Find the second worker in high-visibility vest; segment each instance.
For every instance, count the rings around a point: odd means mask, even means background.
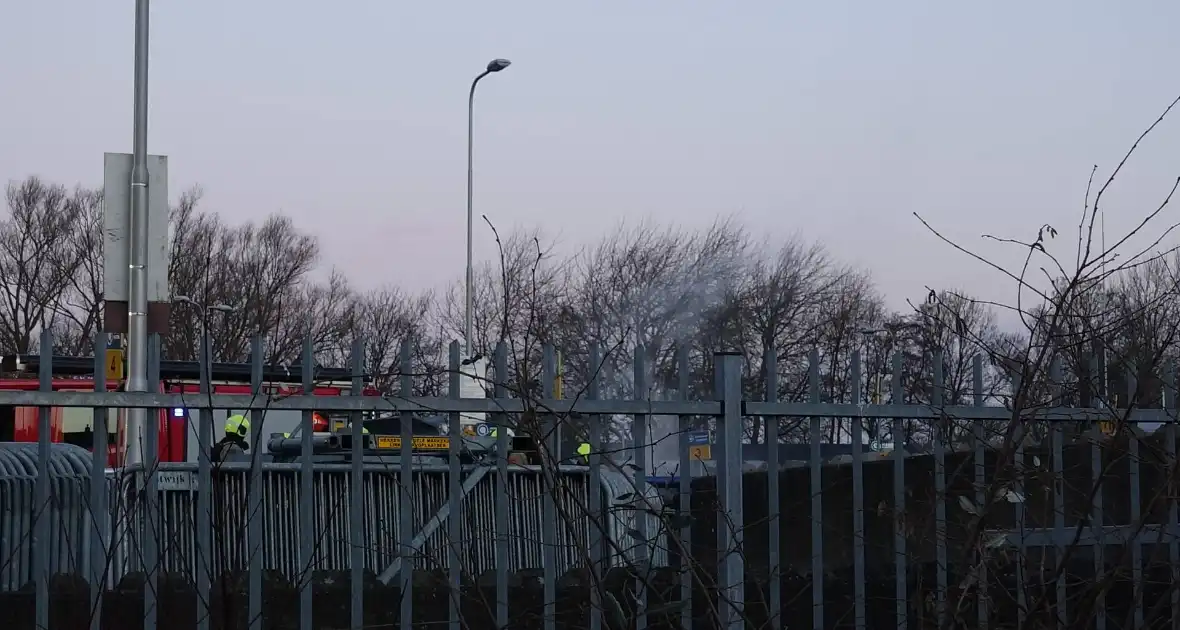
[[[247,416],[240,414],[230,415],[225,424],[225,436],[212,448],[211,459],[215,463],[240,459],[244,457],[249,447],[246,439],[250,433],[250,422]]]

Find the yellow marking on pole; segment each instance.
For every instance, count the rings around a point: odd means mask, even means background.
[[[121,381],[124,376],[124,354],[122,349],[114,348],[108,348],[105,355],[106,373],[106,381],[113,382]]]
[[[562,355],[559,350],[556,354],[556,372],[554,382],[554,395],[555,399],[559,400],[563,398],[562,391],[563,387],[563,366]]]

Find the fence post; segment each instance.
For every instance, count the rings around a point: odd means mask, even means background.
[[[824,630],[824,574],[823,533],[824,527],[822,478],[823,474],[821,445],[822,437],[821,417],[813,416],[809,418],[809,468],[811,523],[811,565],[812,627],[816,630]],[[812,349],[808,357],[808,399],[811,404],[818,406],[821,401],[820,362],[818,350]]]
[[[1143,523],[1141,485],[1141,467],[1140,440],[1143,434],[1138,423],[1131,420],[1138,405],[1137,367],[1132,364],[1125,367],[1127,394],[1127,401],[1123,415],[1123,419],[1128,437],[1130,508],[1129,528],[1133,534],[1127,543],[1130,547],[1132,575],[1133,621],[1135,628],[1144,628],[1144,609],[1142,527]],[[1055,444],[1055,452],[1061,447]],[[1060,591],[1064,593],[1063,586]]]
[[[143,500],[140,504],[143,510],[143,545],[145,582],[144,591],[144,630],[156,630],[158,617],[157,599],[160,568],[160,544],[163,533],[158,485],[160,410],[149,408],[144,413],[146,426],[142,430],[146,445],[140,451],[144,453],[143,461],[145,468],[143,472],[144,484]],[[159,375],[161,347],[161,339],[159,333],[153,333],[148,337],[147,368],[148,392],[159,392]]]
[[[1164,368],[1164,393],[1162,406],[1167,416],[1167,422],[1165,426],[1165,433],[1167,460],[1168,496],[1167,526],[1162,530],[1168,533],[1168,553],[1171,583],[1176,584],[1180,579],[1180,544],[1177,540],[1176,532],[1178,516],[1176,477],[1176,426],[1175,422],[1176,398],[1176,366],[1174,360],[1168,360]],[[1180,621],[1180,590],[1173,588],[1170,592],[1171,613],[1174,624]]]
[[[1025,497],[1024,482],[1026,474],[1025,443],[1027,427],[1022,418],[1023,406],[1023,377],[1019,370],[1012,372],[1011,379],[1012,421],[1016,423],[1012,433],[1016,442],[1015,459],[1016,480],[1014,486],[1016,494],[1021,497]],[[1028,546],[1026,542],[1027,531],[1025,525],[1025,501],[1018,501],[1014,506],[1016,526],[1019,532],[1020,551],[1017,557],[1016,569],[1017,601],[1017,627],[1025,627],[1028,609],[1026,588],[1027,572],[1027,558]]]
[[[893,418],[891,430],[893,446],[891,456],[893,467],[893,497],[894,549],[895,623],[898,628],[908,628],[908,565],[907,561],[905,471],[906,449],[908,445],[905,422],[903,418]],[[891,405],[903,404],[903,383],[902,378],[903,356],[899,351],[892,356],[891,381]]]
[[[556,585],[558,574],[556,563],[556,529],[557,513],[554,493],[557,492],[559,471],[561,460],[560,443],[556,436],[557,430],[556,418],[551,409],[546,407],[546,403],[553,399],[556,372],[554,347],[546,343],[542,350],[541,398],[544,402],[537,405],[537,417],[541,430],[537,451],[541,456],[542,518],[541,528],[543,577],[543,629],[554,630],[556,626]]]
[[[414,506],[415,485],[413,471],[412,442],[412,413],[407,410],[399,413],[401,445],[398,454],[400,467],[399,480],[400,485],[398,534],[399,540],[399,555],[402,561],[399,595],[401,599],[399,618],[401,628],[411,628],[413,624],[413,574],[418,564],[413,548]],[[409,337],[402,340],[399,352],[399,394],[404,399],[413,396],[413,377],[412,346]]]
[[[197,602],[197,630],[209,630],[211,610],[209,606],[212,580],[220,566],[220,536],[215,542],[212,535],[212,508],[214,501],[214,492],[212,486],[212,461],[213,409],[208,397],[212,394],[211,380],[212,350],[208,336],[203,330],[199,363],[199,387],[200,397],[206,404],[199,409],[197,455],[198,463],[197,504],[196,525],[197,529],[195,558]]]
[[[366,547],[364,514],[363,505],[364,495],[363,416],[360,411],[350,412],[351,446],[351,460],[349,501],[350,580],[351,606],[350,625],[353,630],[360,630],[364,624],[364,558]],[[352,378],[350,394],[354,396],[362,396],[364,387],[364,361],[365,347],[363,338],[359,337],[354,338],[351,352]],[[408,445],[403,445],[402,454],[406,453]]]
[[[635,596],[637,600],[635,620],[635,630],[647,630],[647,597],[646,581],[650,575],[648,545],[654,534],[647,531],[648,514],[638,508],[635,513],[635,548],[634,561],[639,576],[635,582]],[[648,420],[649,416],[645,414],[634,414],[632,424],[632,435],[633,490],[640,505],[647,505],[646,488],[646,477],[648,473]],[[646,356],[647,350],[643,345],[636,345],[633,361],[633,399],[645,402],[648,398],[648,388]]]
[[[510,441],[508,436],[509,420],[507,414],[494,415],[494,425],[497,429],[496,440],[496,462],[497,472],[496,497],[494,509],[494,527],[496,544],[495,557],[495,588],[496,628],[506,628],[509,622],[508,589],[509,548],[511,543],[508,508],[512,501],[512,495],[509,491],[510,483],[509,479],[508,456]],[[505,341],[500,341],[496,346],[494,358],[494,381],[493,396],[496,401],[509,399],[508,349]],[[513,423],[518,431],[520,425]]]
[[[866,609],[865,547],[864,522],[864,477],[863,416],[852,417],[851,435],[852,459],[853,531],[854,595],[854,623],[857,630],[864,630],[867,624]],[[864,398],[862,382],[862,367],[860,351],[853,351],[851,362],[852,402],[860,407]]]
[[[975,506],[985,506],[986,474],[986,442],[983,422],[975,419],[972,423],[973,444],[974,448],[973,459],[974,466],[973,471],[975,487]],[[976,557],[976,581],[978,585],[977,626],[981,630],[987,630],[989,622],[990,587],[986,564],[983,560],[983,554],[979,553]],[[973,406],[978,407],[984,406],[983,356],[978,354],[973,357],[972,368],[972,386]]]
[[[949,419],[944,410],[946,386],[945,364],[942,350],[937,350],[932,353],[933,389],[931,396],[931,402],[937,413],[931,434],[934,440],[935,528],[936,564],[936,607],[937,623],[940,628],[946,627],[948,616],[947,602],[948,586],[948,570],[946,492],[946,448],[949,444],[953,448],[953,431]]]
[[[1093,568],[1096,579],[1105,579],[1107,574],[1105,554],[1104,504],[1103,497],[1105,486],[1102,476],[1104,468],[1104,457],[1101,433],[1102,422],[1094,423],[1087,421],[1086,434],[1092,436],[1090,464],[1092,482],[1095,486],[1090,511],[1091,533],[1094,543],[1091,547],[1093,554]],[[1104,367],[1100,355],[1103,348],[1100,345],[1093,347],[1089,359],[1089,378],[1080,382],[1086,386],[1089,394],[1089,399],[1079,404],[1087,403],[1094,409],[1105,409],[1101,380],[1098,375]],[[1099,589],[1096,594],[1093,609],[1096,630],[1106,630],[1107,613],[1105,589]]]
[[[718,421],[718,433],[721,443],[722,465],[726,468],[719,484],[718,550],[721,564],[718,573],[720,626],[728,630],[741,630],[745,629],[744,612],[744,559],[742,555],[742,545],[744,520],[742,472],[742,444],[743,430],[741,378],[741,356],[736,353],[717,353],[716,358],[719,368],[720,397],[722,401],[722,414]]]
[[[767,445],[768,489],[769,513],[768,517],[770,574],[769,585],[769,604],[770,626],[771,630],[779,630],[782,626],[781,583],[781,551],[780,547],[782,523],[780,519],[781,503],[779,449],[780,416],[763,416],[762,421],[765,433],[763,442]],[[764,348],[763,361],[763,368],[765,380],[765,398],[768,403],[777,402],[778,381],[777,352],[771,343]]]
[[[680,515],[683,521],[679,531],[680,541],[680,594],[681,602],[687,602],[681,609],[681,628],[690,628],[692,623],[693,576],[697,570],[692,561],[692,516],[691,491],[693,466],[690,458],[689,437],[691,418],[681,414],[678,419],[680,433],[679,440],[679,449],[678,486]],[[682,346],[677,351],[677,372],[679,400],[684,401],[690,400],[690,376],[688,347]],[[592,362],[592,370],[598,365]],[[595,353],[591,356],[597,356],[597,347]],[[600,629],[592,626],[592,630]]]
[[[601,416],[591,415],[589,419],[588,440],[591,448],[589,457],[586,462],[589,467],[589,508],[591,520],[589,551],[589,571],[591,583],[589,620],[591,630],[601,630],[604,586],[602,580],[604,570],[602,533],[609,525],[603,508],[601,474]],[[600,396],[599,372],[602,366],[602,354],[598,344],[592,344],[589,349],[588,378],[586,399],[593,401],[599,400]],[[497,507],[497,519],[501,508]],[[497,357],[501,356],[498,350]]]
[[[312,630],[315,558],[314,501],[313,437],[314,427],[311,409],[304,409],[302,413],[300,434],[301,440],[300,490],[299,497],[300,525],[300,570],[299,579],[300,601],[300,630]],[[310,330],[304,340],[302,360],[302,395],[311,395],[314,391],[314,378],[315,356],[312,336]]]
[[[100,630],[107,569],[107,558],[106,551],[110,519],[107,504],[108,486],[105,472],[108,462],[108,427],[109,409],[105,408],[94,408],[92,414],[94,439],[91,468],[89,513],[94,525],[90,548],[91,604],[90,630]],[[107,335],[101,331],[96,333],[93,344],[95,361],[94,388],[96,392],[107,393],[105,352],[107,348]]]
[[[250,431],[250,451],[249,484],[247,494],[249,498],[247,532],[248,548],[248,625],[251,630],[262,630],[263,552],[263,491],[261,461],[261,452],[264,440],[262,431],[265,420],[264,412],[258,408],[248,411],[251,420]],[[263,389],[264,337],[256,334],[251,340],[251,392],[256,400],[268,394]]]
[[[459,455],[463,438],[459,412],[453,412],[448,415],[448,421],[450,440],[448,454],[448,501],[449,505],[447,559],[449,589],[448,626],[449,630],[460,630],[461,598],[461,569],[458,549],[462,542],[461,519],[463,514],[460,499],[462,493],[460,480],[461,470]],[[453,340],[449,348],[449,362],[448,397],[453,400],[462,399],[461,384],[461,348],[459,340]]]
[[[1049,436],[1053,471],[1052,496],[1053,506],[1054,548],[1054,562],[1057,568],[1055,591],[1056,598],[1054,612],[1058,624],[1063,625],[1067,624],[1069,618],[1065,558],[1069,546],[1065,520],[1065,472],[1063,448],[1065,439],[1062,421],[1050,421],[1050,432]],[[1060,357],[1054,355],[1050,360],[1049,378],[1051,405],[1056,406],[1060,404],[1062,393],[1062,370]]]
[[[32,554],[35,585],[35,605],[36,627],[49,628],[49,582],[51,574],[50,567],[50,500],[51,408],[43,405],[38,411],[37,477],[35,481],[35,497],[36,505]],[[52,333],[46,326],[40,334],[40,348],[39,391],[44,392],[52,391]]]

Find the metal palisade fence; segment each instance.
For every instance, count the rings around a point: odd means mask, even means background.
[[[488,398],[460,398],[460,346],[450,346],[448,397],[365,396],[363,344],[353,347],[351,396],[311,396],[316,380],[311,340],[304,343],[302,389],[293,394],[269,391],[263,381],[263,339],[253,340],[252,394],[215,394],[205,359],[199,394],[114,392],[103,382],[105,335],[96,339],[94,391],[54,391],[52,358],[40,357],[38,391],[0,390],[0,406],[37,408],[38,443],[0,445],[0,609],[5,628],[410,628],[416,623],[468,628],[659,628],[1162,627],[1180,622],[1174,369],[1160,369],[1154,402],[1112,410],[1096,395],[1080,407],[1055,361],[1044,379],[1018,378],[998,391],[984,391],[984,361],[975,359],[967,405],[948,392],[941,355],[932,356],[929,394],[906,403],[901,355],[893,360],[889,404],[868,403],[859,354],[848,361],[848,400],[826,400],[819,353],[810,353],[804,400],[780,402],[776,355],[763,357],[766,401],[745,400],[741,355],[716,354],[712,399],[689,400],[688,353],[678,355],[678,400],[651,400],[644,349],[636,350],[632,400],[603,400],[597,377],[564,400],[554,397],[555,351],[544,349],[540,392],[533,398],[512,390],[505,347],[495,352]],[[142,464],[107,470],[110,409],[199,410],[192,437],[200,445],[196,462],[160,462],[160,423],[144,427]],[[247,461],[211,460],[216,410],[248,411],[252,422]],[[534,437],[537,458],[526,464],[506,457],[513,444],[506,430],[480,446],[467,443],[460,414],[487,414],[488,423]],[[650,428],[655,417],[676,418],[676,479],[648,477]],[[56,408],[93,408],[94,452],[51,442]],[[271,461],[265,454],[267,414],[301,412],[298,454],[292,461]],[[311,418],[315,410],[349,414],[347,447],[335,459],[319,457]],[[450,438],[445,456],[412,455],[414,415],[445,414]],[[360,421],[376,412],[400,417],[400,452],[374,456]],[[560,431],[584,432],[591,454],[571,463],[560,455]],[[409,342],[401,350],[400,392],[413,391]],[[693,440],[703,427],[713,434],[710,461],[702,462]],[[626,416],[627,454],[606,441]],[[159,383],[159,338],[153,338],[150,382]],[[1128,378],[1126,401],[1144,397],[1138,379]],[[592,347],[585,360],[596,367],[603,355]],[[54,347],[47,332],[40,347]]]

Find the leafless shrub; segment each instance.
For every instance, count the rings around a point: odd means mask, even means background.
[[[44,326],[54,324],[56,313],[67,290],[72,287],[85,253],[78,239],[79,232],[91,227],[85,220],[94,216],[88,191],[76,190],[72,198],[65,186],[49,184],[36,177],[29,177],[23,181],[10,183],[5,191],[9,214],[0,225],[0,341],[5,352],[28,353],[35,345],[38,331]]]
[[[999,552],[985,537],[1016,484],[1040,483],[1057,498],[1066,491],[1079,492],[1087,507],[1068,528],[1073,543],[1062,542],[1049,562],[1035,547],[1000,548],[1018,566],[1040,565],[1035,579],[1046,588],[1029,588],[1021,615],[1066,627],[1088,627],[1097,615],[1106,616],[1103,601],[1116,580],[1126,580],[1122,567],[1129,559],[1138,564],[1137,543],[1123,544],[1106,551],[1109,565],[1096,567],[1093,574],[1079,575],[1070,559],[1086,550],[1097,555],[1098,549],[1079,542],[1082,533],[1104,524],[1090,522],[1095,497],[1126,493],[1128,488],[1112,486],[1116,456],[1110,456],[1078,489],[1075,472],[1065,471],[1058,460],[1045,480],[1038,460],[1030,469],[1023,453],[1027,447],[1055,454],[1066,443],[1090,444],[1098,434],[1091,420],[1077,422],[1067,431],[1063,419],[1046,423],[1038,413],[1070,405],[1106,409],[1115,435],[1114,442],[1094,443],[1095,454],[1107,445],[1122,450],[1131,442],[1131,458],[1136,466],[1148,455],[1164,469],[1168,487],[1173,487],[1176,473],[1175,455],[1141,436],[1149,428],[1130,421],[1135,410],[1161,406],[1161,395],[1174,367],[1165,362],[1176,354],[1178,339],[1173,310],[1178,290],[1172,265],[1176,249],[1162,242],[1177,226],[1163,214],[1180,182],[1179,177],[1164,193],[1158,205],[1143,212],[1134,229],[1113,239],[1110,247],[1094,233],[1104,197],[1145,136],[1153,131],[1180,99],[1144,132],[1094,193],[1088,186],[1074,251],[1064,251],[1054,226],[1041,225],[1027,239],[986,236],[1020,250],[1024,261],[1016,267],[1004,266],[946,238],[923,220],[932,233],[957,250],[995,270],[1014,284],[1015,300],[998,306],[1016,314],[1025,327],[1018,335],[998,334],[992,325],[978,330],[989,334],[965,334],[964,305],[978,311],[978,303],[959,295],[932,292],[929,301],[915,308],[915,315],[934,326],[925,344],[943,351],[952,375],[956,372],[955,346],[963,344],[990,357],[1004,378],[994,389],[1011,412],[1011,418],[986,439],[996,462],[983,506],[972,506],[969,535],[955,563],[977,579],[984,567],[993,565]],[[1129,601],[1120,602],[1130,623],[1159,624],[1170,614],[1165,605],[1149,606],[1144,620],[1144,582],[1132,583]],[[959,612],[969,599],[979,599],[994,586],[978,580],[959,591],[951,609]],[[1169,491],[1160,487],[1142,498],[1144,515],[1163,508]],[[1147,523],[1145,516],[1130,514],[1130,521],[1119,521],[1128,536],[1138,536]],[[1050,527],[1065,515],[1051,513],[1048,522],[1029,521],[1020,527]],[[1180,584],[1174,582],[1152,595],[1163,602]],[[943,396],[962,397],[952,377]],[[950,615],[939,623],[957,626],[965,621]],[[1148,247],[1132,247],[1136,239],[1147,239]],[[1026,498],[1018,492],[1016,502],[1023,504]]]

